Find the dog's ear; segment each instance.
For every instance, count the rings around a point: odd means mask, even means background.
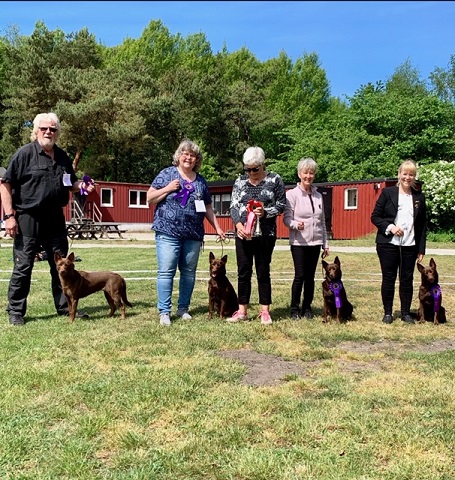
[[[211,252],[209,254],[209,261],[213,261],[215,258],[214,254]]]
[[[72,262],[76,261],[75,260],[75,257],[74,252],[71,252],[68,256],[67,258]]]
[[[430,261],[430,267],[435,268],[436,268],[436,264],[433,258],[431,258]]]
[[[321,262],[324,269],[325,270],[327,270],[328,263],[324,260],[321,261],[323,262]]]
[[[336,256],[334,260],[334,263],[338,265],[339,267],[341,264],[338,256]]]
[[[60,253],[58,252],[54,252],[54,261],[56,262],[62,258]]]
[[[417,262],[417,267],[419,272],[421,273],[423,272],[425,268],[422,264],[418,263]]]
[[[227,263],[228,256],[226,255],[225,254],[222,258],[222,261],[225,263]]]

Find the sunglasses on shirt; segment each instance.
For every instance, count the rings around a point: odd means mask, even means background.
[[[39,130],[44,133],[48,130],[49,130],[53,133],[57,132],[58,129],[54,127],[39,127]]]
[[[249,168],[245,167],[244,170],[246,172],[251,173],[251,172],[255,173],[259,172],[260,168],[261,167],[257,167]]]

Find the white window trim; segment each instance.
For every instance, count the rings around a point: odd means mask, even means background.
[[[346,188],[344,191],[344,209],[347,210],[354,210],[358,209],[358,188]],[[356,193],[356,204],[353,206],[349,206],[348,204],[349,196],[349,192],[351,191],[355,191]]]
[[[148,203],[147,202],[143,205],[139,204],[130,204],[130,194],[131,192],[135,192],[139,195],[137,195],[138,200],[140,197],[140,193],[143,192],[146,194],[148,192],[145,190],[128,189],[128,207],[134,209],[148,209],[149,207]]]
[[[103,187],[100,190],[100,207],[112,207],[114,206],[113,201],[113,188],[109,188]],[[103,203],[103,191],[110,191],[110,203]]]

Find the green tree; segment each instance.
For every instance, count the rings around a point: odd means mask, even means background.
[[[455,161],[448,162],[442,160],[419,167],[419,180],[423,181],[422,189],[426,197],[429,225],[431,230],[448,229],[455,233]]]
[[[430,80],[433,88],[433,92],[440,98],[444,101],[449,102],[455,105],[455,55],[451,55],[447,68],[436,68],[430,75]]]

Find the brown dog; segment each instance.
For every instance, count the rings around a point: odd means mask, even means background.
[[[127,299],[126,290],[126,283],[123,277],[116,273],[108,271],[89,272],[77,271],[74,266],[75,257],[73,252],[65,258],[58,253],[54,253],[54,258],[62,287],[68,303],[69,311],[69,321],[73,323],[79,299],[87,296],[98,291],[103,290],[106,299],[110,307],[110,315],[112,317],[117,307],[121,309],[121,317],[124,319],[126,315],[125,306],[133,307]]]
[[[421,275],[421,285],[419,291],[419,308],[417,314],[417,320],[422,323],[426,321],[432,321],[435,325],[446,322],[446,314],[445,309],[442,305],[442,293],[438,283],[439,279],[435,261],[432,257],[429,264],[427,267],[417,263],[417,267]]]
[[[220,259],[215,258],[214,254],[211,251],[209,255],[210,269],[210,278],[208,282],[209,308],[209,319],[211,319],[214,310],[218,313],[220,318],[227,316],[231,316],[239,309],[238,298],[233,286],[226,275],[227,254]]]
[[[338,323],[348,320],[352,317],[353,309],[353,305],[348,301],[346,291],[342,282],[342,275],[341,264],[338,256],[336,256],[333,263],[329,263],[323,260],[322,261],[322,266],[325,272],[325,278],[322,284],[322,288],[324,304],[323,313],[323,322],[326,323],[328,315],[329,316],[337,319]]]

